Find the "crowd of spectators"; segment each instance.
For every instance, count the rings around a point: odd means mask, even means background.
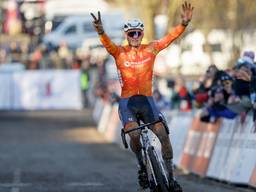
[[[17,41],[13,41],[8,43],[0,45],[0,65],[8,65],[17,64],[22,65],[24,69],[31,70],[44,70],[59,69],[66,70],[64,69],[75,70],[80,69],[81,73],[80,79],[82,96],[83,96],[83,103],[84,107],[90,106],[90,102],[88,96],[89,88],[91,93],[92,92],[98,93],[98,87],[103,88],[105,84],[106,84],[104,80],[105,74],[105,64],[108,58],[106,51],[102,48],[88,49],[90,48],[85,49],[79,48],[75,50],[69,48],[65,42],[62,42],[59,46],[54,48],[47,46],[43,44],[33,44],[32,42],[24,43],[18,43]]]
[[[225,118],[232,119],[240,115],[241,123],[245,121],[246,116],[251,110],[253,113],[253,121],[256,128],[256,65],[254,62],[255,53],[251,51],[246,51],[233,67],[233,68],[225,70],[220,70],[214,65],[209,66],[205,74],[200,81],[199,87],[193,91],[195,103],[198,107],[202,107],[201,120],[205,122],[214,122],[221,117]]]
[[[88,56],[88,52],[84,52],[77,50],[75,51],[70,49],[64,41],[56,48],[52,48],[43,44],[38,44],[34,45],[33,43],[19,43],[14,41],[9,43],[5,47],[4,45],[0,46],[0,65],[3,64],[18,63],[23,64],[26,69],[34,70],[37,69],[77,69],[83,67],[83,61],[87,62]]]
[[[223,70],[218,69],[216,65],[210,65],[203,76],[200,78],[198,88],[189,91],[183,78],[177,78],[172,87],[172,95],[169,101],[164,97],[158,89],[155,90],[153,95],[159,108],[178,109],[183,112],[189,111],[193,108],[202,108],[201,120],[205,122],[214,122],[220,117],[232,119],[240,115],[242,124],[248,112],[253,111],[254,123],[256,128],[256,65],[254,62],[255,53],[247,50],[231,69]],[[64,41],[59,47],[52,49],[41,44],[34,46],[27,44],[20,44],[13,42],[7,47],[0,47],[0,64],[11,63],[20,63],[24,65],[26,69],[81,69],[81,89],[84,96],[84,106],[88,106],[89,103],[87,95],[88,93],[90,76],[89,69],[93,68],[96,69],[96,80],[94,83],[95,94],[107,100],[113,98],[117,99],[115,91],[108,90],[111,85],[107,83],[106,76],[106,63],[109,58],[104,52],[96,51],[97,55],[93,55],[93,51],[88,50],[86,51],[77,50],[75,51],[68,48]]]
[[[199,79],[197,87],[193,89],[188,89],[185,80],[182,78],[178,78],[173,82],[171,82],[171,96],[166,105],[166,99],[163,98],[160,93],[154,94],[155,99],[157,104],[159,104],[160,108],[163,108],[163,103],[165,103],[165,109],[175,109],[183,112],[187,112],[193,109],[200,109],[200,120],[207,123],[214,123],[219,118],[235,119],[239,115],[241,123],[244,123],[248,112],[253,114],[254,127],[256,132],[256,63],[254,62],[255,56],[254,51],[245,51],[232,68],[224,70],[218,69],[216,65],[210,65],[207,69],[205,74]]]
[[[175,81],[170,83],[170,86],[172,93],[170,98],[164,96],[159,89],[159,86],[156,84],[153,94],[156,103],[160,110],[177,109],[182,112],[188,112],[194,109],[200,109],[201,113],[200,118],[202,122],[213,123],[219,118],[224,118],[233,119],[240,115],[241,123],[244,123],[247,114],[251,112],[253,113],[253,119],[256,132],[256,65],[254,62],[254,52],[250,51],[246,51],[232,68],[224,70],[218,69],[216,65],[210,65],[203,76],[199,79],[197,87],[191,90],[186,85],[184,78],[176,78]],[[96,95],[101,97],[105,100],[110,100],[113,104],[119,100],[119,96],[116,91],[118,87],[116,83],[105,84],[102,82],[108,82],[102,80],[97,84]],[[104,79],[104,73],[101,73],[99,78]],[[104,66],[102,70],[104,71]]]

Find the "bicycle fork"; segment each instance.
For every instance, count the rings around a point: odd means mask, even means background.
[[[141,137],[143,145],[143,150],[145,162],[146,167],[147,171],[147,175],[149,180],[150,185],[150,189],[156,189],[159,184],[156,177],[153,166],[152,165],[151,161],[148,154],[148,148],[152,147],[150,143],[150,141],[147,134],[148,132],[148,130],[143,130],[141,134]],[[154,154],[160,166],[161,172],[163,174],[164,182],[166,185],[166,186],[170,185],[168,183],[168,176],[166,170],[164,166],[164,162],[160,160],[160,159],[156,153],[155,149],[154,151],[153,149],[154,153]]]

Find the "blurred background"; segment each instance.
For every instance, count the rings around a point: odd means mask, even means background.
[[[91,47],[98,46],[95,39],[97,36],[91,25],[91,18],[88,12],[95,12],[99,10],[105,14],[103,17],[106,30],[108,34],[115,37],[118,42],[122,42],[123,34],[121,29],[123,21],[129,18],[140,17],[145,23],[146,36],[145,41],[149,41],[160,38],[168,32],[172,27],[180,22],[181,2],[168,0],[135,1],[131,0],[124,1],[120,0],[110,0],[84,1],[74,0],[73,2],[62,0],[28,0],[24,1],[20,0],[14,1],[0,0],[1,40],[1,63],[10,62],[10,58],[6,58],[5,53],[11,43],[16,43],[19,49],[28,49],[29,53],[36,50],[36,48],[40,48],[49,55],[61,47],[67,46],[73,54],[81,49],[84,55],[87,48],[92,49]],[[224,68],[233,65],[235,61],[242,51],[249,49],[254,50],[255,34],[255,4],[253,1],[233,0],[226,0],[222,2],[209,1],[206,7],[204,1],[199,0],[191,2],[196,8],[191,24],[186,32],[181,39],[183,41],[176,41],[175,44],[167,49],[168,55],[163,53],[161,59],[165,60],[160,64],[170,68],[169,72],[174,72],[189,75],[202,74],[209,64],[215,63],[219,67]],[[31,64],[31,61],[22,62],[27,69],[40,69],[52,67],[57,68],[57,66],[50,66],[49,61],[44,64]],[[80,26],[75,26],[80,23],[82,28],[80,32]],[[72,55],[72,59],[79,55]]]
[[[90,12],[95,12],[99,10],[103,13],[103,17],[105,30],[116,44],[126,44],[122,30],[122,25],[126,19],[138,17],[145,22],[145,34],[144,43],[162,37],[176,25],[180,23],[181,1],[161,0],[140,1],[130,0],[125,1],[119,0],[98,0],[94,1],[80,0],[69,1],[61,0],[0,0],[0,35],[0,69],[9,67],[26,70],[69,69],[88,71],[99,70],[111,79],[117,78],[113,61],[103,48],[91,24]],[[161,77],[172,81],[171,77],[182,75],[187,79],[195,80],[204,73],[209,65],[214,64],[220,69],[226,69],[235,65],[237,59],[241,56],[243,51],[250,50],[254,51],[256,38],[255,27],[255,3],[251,0],[226,0],[222,2],[210,1],[205,7],[205,2],[200,0],[194,1],[190,1],[196,9],[194,13],[193,20],[182,37],[174,42],[170,47],[160,53],[156,60],[155,73]],[[94,86],[98,78],[94,72],[90,79],[90,87]],[[107,65],[104,63],[112,63]]]
[[[181,22],[181,6],[184,1],[176,0],[0,0],[0,190],[25,191],[49,191],[53,190],[72,191],[136,191],[135,158],[112,143],[120,143],[119,131],[121,127],[117,111],[120,88],[116,67],[113,58],[105,51],[92,25],[91,13],[101,12],[105,31],[116,44],[125,45],[123,25],[127,19],[139,18],[145,23],[145,33],[143,44],[161,38]],[[197,127],[201,127],[200,138],[208,128],[202,128],[201,123],[220,125],[219,118],[225,122],[216,134],[228,140],[216,140],[216,146],[227,145],[229,150],[234,144],[237,150],[233,159],[239,159],[238,164],[229,162],[230,151],[224,154],[216,152],[211,165],[211,177],[220,181],[242,184],[242,188],[204,179],[194,175],[208,176],[207,167],[204,173],[196,171],[182,161],[182,156],[189,147],[174,149],[181,159],[175,161],[176,166],[186,170],[188,174],[177,169],[177,174],[185,188],[189,192],[207,191],[211,190],[219,192],[254,191],[256,184],[256,142],[255,138],[256,126],[256,71],[255,66],[256,36],[256,0],[188,0],[195,8],[192,21],[180,38],[174,42],[157,56],[154,69],[154,95],[157,105],[165,113],[176,138],[172,138],[175,146],[190,146],[192,141],[198,144],[198,149],[202,149],[206,141],[194,137],[190,130],[195,131],[196,127],[190,120],[195,119],[200,122]],[[213,164],[217,165],[219,156],[226,158],[221,165],[233,165],[228,168],[230,175],[218,175],[224,167],[214,168]],[[96,168],[105,162],[106,157],[110,166],[102,166],[100,171]],[[243,133],[245,140],[237,141],[239,133]],[[243,152],[237,142],[250,151]],[[175,126],[183,126],[184,129],[175,130]],[[232,174],[240,178],[231,180]],[[41,189],[37,183],[47,185]],[[127,171],[120,174],[120,167]],[[63,149],[60,144],[65,146],[69,152]],[[211,139],[208,146],[214,146]],[[43,169],[39,166],[36,162],[41,162]],[[111,132],[118,127],[116,134]],[[229,127],[232,133],[226,134]],[[241,172],[235,172],[237,166]],[[111,171],[113,178],[108,178]],[[124,163],[127,158],[130,164]],[[51,179],[59,185],[51,183]],[[74,161],[78,163],[72,167]],[[183,116],[188,119],[183,121]]]

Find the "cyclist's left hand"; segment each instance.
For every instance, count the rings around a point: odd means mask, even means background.
[[[189,2],[188,4],[185,0],[185,3],[182,4],[182,12],[181,16],[182,20],[182,24],[186,26],[187,25],[188,25],[192,18],[194,6],[193,8]]]

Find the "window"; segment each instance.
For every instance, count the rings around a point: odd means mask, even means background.
[[[66,29],[65,34],[72,34],[76,33],[77,29],[78,28],[74,25],[70,25],[72,26],[68,27],[68,29]]]
[[[83,25],[83,30],[85,33],[90,32],[95,32],[94,28],[93,27],[92,23],[86,23],[84,24]]]
[[[213,44],[209,44],[209,47],[212,52],[221,52],[222,51],[222,47],[220,43],[217,43]],[[207,52],[207,47],[205,43],[203,46],[204,53],[205,52]]]
[[[183,45],[182,48],[182,52],[187,51],[192,51],[192,45],[190,44],[185,44],[187,45]]]

